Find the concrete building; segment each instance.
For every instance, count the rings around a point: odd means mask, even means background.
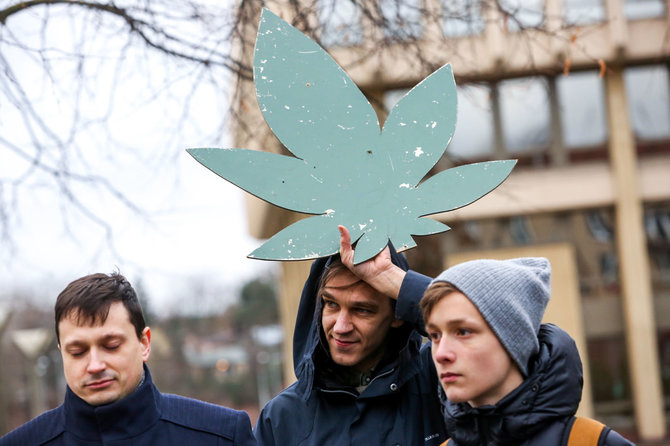
[[[330,53],[374,103],[390,106],[400,95],[442,64],[451,63],[459,85],[459,113],[455,136],[437,170],[475,161],[516,158],[519,162],[507,181],[498,189],[471,206],[433,217],[452,226],[452,231],[418,240],[418,248],[406,252],[414,269],[433,275],[448,265],[473,257],[547,256],[554,266],[553,298],[546,318],[567,328],[577,340],[585,364],[586,384],[581,413],[595,416],[639,441],[667,439],[670,407],[670,92],[670,0],[535,0],[498,2],[516,11],[512,20],[490,0],[480,2],[417,0],[405,3],[424,8],[396,11],[406,19],[404,33],[413,38],[411,52],[401,42],[371,49],[377,30],[365,24],[370,18],[343,14],[319,17],[319,8],[310,8],[305,20],[320,20],[325,26],[322,38]],[[282,151],[259,112],[251,82],[240,83],[238,109],[244,119],[236,134],[236,147]],[[281,308],[285,333],[292,333],[299,296],[311,262],[282,263]],[[265,239],[302,217],[248,197],[249,233]],[[291,22],[289,2],[273,1],[267,6]],[[292,377],[291,336],[285,336],[286,375]],[[445,9],[457,5],[467,11],[467,18],[448,18]],[[251,60],[251,46],[239,49]],[[256,28],[248,28],[248,36],[255,36]]]

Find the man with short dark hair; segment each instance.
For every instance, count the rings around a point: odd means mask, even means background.
[[[437,446],[447,438],[437,392],[438,382],[428,347],[421,349],[423,325],[418,303],[431,279],[409,270],[404,258],[388,247],[372,259],[355,266],[349,232],[341,226],[341,254],[315,261],[302,293],[293,340],[293,355],[297,382],[280,393],[263,408],[254,432],[260,445],[315,445],[406,445]]]
[[[96,444],[119,445],[256,445],[247,413],[184,397],[160,393],[153,383],[149,369],[145,364],[150,354],[151,330],[146,326],[141,306],[131,284],[119,273],[108,274],[92,274],[73,281],[58,296],[55,307],[55,327],[67,385],[65,400],[62,405],[41,415],[1,438],[0,445],[91,445]]]

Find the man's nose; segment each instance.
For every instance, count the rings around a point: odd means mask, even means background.
[[[431,348],[433,349],[434,353],[435,360],[439,362],[453,362],[456,356],[451,342],[449,342],[448,337],[444,336],[438,341],[433,341]]]
[[[88,367],[87,368],[87,372],[93,374],[98,373],[105,370],[106,364],[103,357],[101,353],[95,349],[91,349],[89,357]]]
[[[336,320],[335,325],[333,329],[336,333],[345,333],[351,331],[353,326],[351,322],[349,315],[346,311],[343,310],[339,312]]]

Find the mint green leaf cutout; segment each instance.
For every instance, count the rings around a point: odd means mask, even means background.
[[[380,126],[376,113],[367,100],[343,69],[316,43],[265,8],[261,16],[254,56],[254,79],[259,105],[266,121],[279,140],[296,156],[306,160],[313,159],[317,152],[320,161],[352,157],[353,162],[364,155],[358,149],[361,141],[372,141],[380,134]]]
[[[419,215],[431,215],[442,209],[451,210],[459,208],[471,203],[495,189],[510,173],[517,160],[502,160],[485,162],[465,165],[443,171],[429,178],[415,190],[414,205],[414,211]],[[447,193],[443,191],[457,191],[460,193]]]
[[[260,108],[269,127],[295,157],[243,149],[188,149],[189,153],[199,162],[228,181],[266,201],[287,209],[314,215],[284,228],[248,256],[268,260],[302,260],[331,255],[339,251],[338,224],[346,225],[356,246],[354,262],[359,263],[375,256],[391,241],[399,252],[416,246],[413,236],[433,234],[449,230],[448,226],[425,216],[456,209],[473,202],[497,187],[511,172],[516,160],[493,161],[462,166],[441,172],[420,183],[445,151],[455,129],[457,100],[455,83],[451,67],[444,65],[408,92],[391,111],[382,130],[373,108],[347,74],[322,48],[265,8],[261,16],[254,57],[254,80]]]
[[[305,186],[317,197],[332,193],[326,185],[313,175],[310,168],[304,161],[297,158],[276,154],[243,149],[223,149],[203,148],[187,150],[195,159],[218,175],[250,193],[262,199],[287,209],[313,214],[320,214],[325,212],[320,200],[305,200],[303,195]]]
[[[339,234],[331,216],[325,215],[320,215],[301,220],[289,226],[273,236],[263,245],[251,253],[248,257],[263,259],[267,258],[267,252],[277,253],[273,260],[301,260],[319,257],[321,252],[332,250],[332,246],[337,245],[339,248]]]
[[[381,147],[395,147],[394,151],[389,151],[391,162],[396,171],[396,178],[412,185],[417,184],[442,156],[455,130],[457,107],[457,95],[454,77],[450,65],[445,65],[418,84],[396,104],[385,122],[381,137]]]

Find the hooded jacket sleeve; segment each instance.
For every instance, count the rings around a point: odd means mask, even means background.
[[[263,446],[272,446],[278,444],[275,440],[272,426],[271,421],[268,417],[266,409],[267,409],[267,405],[261,412],[253,432],[257,443],[254,443]]]
[[[635,444],[626,439],[617,432],[606,427],[598,442],[598,446],[635,446]]]
[[[423,316],[419,308],[419,303],[425,291],[430,284],[432,279],[429,277],[413,271],[408,270],[400,289],[396,306],[396,318],[406,321],[413,325],[422,335],[426,336],[424,325]]]

